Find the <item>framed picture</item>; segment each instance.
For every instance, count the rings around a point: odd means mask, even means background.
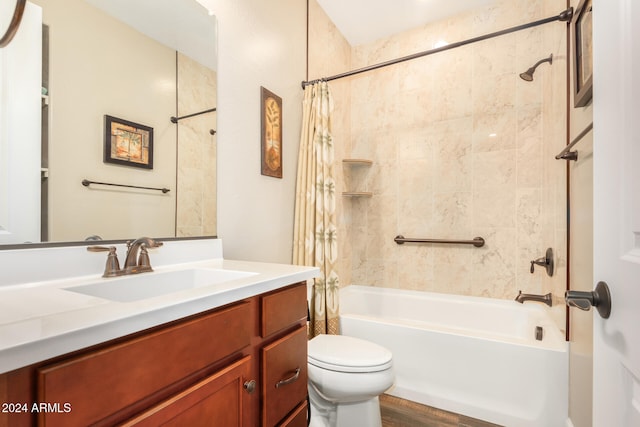
[[[149,169],[153,169],[153,128],[122,119],[107,115],[105,115],[104,162],[122,165]]]
[[[282,178],[282,99],[273,93],[261,86],[261,174],[264,175],[278,178]]]
[[[574,107],[582,107],[588,104],[592,100],[593,72],[593,55],[592,32],[592,0],[582,0],[578,6],[577,11],[574,17],[573,27],[575,51],[574,96]]]

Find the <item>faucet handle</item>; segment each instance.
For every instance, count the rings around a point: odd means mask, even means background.
[[[163,246],[163,242],[152,239],[149,239],[149,242],[142,243],[140,246],[140,251],[137,262],[137,266],[140,267],[148,268],[148,271],[153,271],[151,268],[150,260],[147,248],[157,248]]]
[[[152,238],[146,237],[142,237],[134,240],[127,240],[126,242],[127,248],[129,248],[133,245],[139,242],[141,246],[145,246],[148,248],[157,248],[163,246],[163,242]]]
[[[112,277],[117,276],[120,269],[119,261],[117,257],[116,248],[115,246],[105,247],[107,246],[88,246],[87,250],[91,252],[102,252],[107,251],[109,252],[105,266],[103,277]]]
[[[92,252],[104,252],[106,251],[113,252],[117,251],[115,246],[97,246],[93,245],[95,246],[89,246],[87,247],[87,251]]]
[[[157,248],[163,246],[163,242],[158,240],[152,239],[149,240],[151,241],[147,244],[143,244],[142,246],[144,247],[153,248]]]
[[[552,247],[546,250],[545,256],[539,258],[531,261],[530,273],[533,274],[535,270],[535,265],[538,265],[544,267],[548,275],[548,276],[552,277],[554,272],[554,256]]]
[[[149,267],[150,270],[151,268],[150,261],[146,245],[142,243],[141,247],[137,265],[140,267]]]

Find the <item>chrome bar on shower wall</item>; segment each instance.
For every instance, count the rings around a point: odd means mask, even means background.
[[[444,46],[429,50],[410,55],[365,67],[328,77],[307,81],[301,81],[302,90],[308,85],[323,81],[329,81],[351,76],[406,61],[422,57],[463,46],[469,44],[489,39],[499,36],[553,22],[558,21],[570,23],[573,15],[574,7],[570,7],[557,15],[528,23],[468,39],[463,41],[451,43]]]
[[[401,235],[399,235],[394,238],[394,240],[397,244],[412,243],[426,243],[449,244],[463,244],[472,245],[475,247],[481,247],[485,245],[485,240],[481,237],[476,237],[471,240],[461,240],[439,239],[410,238],[406,238]]]

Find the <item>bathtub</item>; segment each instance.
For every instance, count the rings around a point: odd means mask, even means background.
[[[396,382],[387,393],[398,397],[509,427],[546,427],[565,426],[568,418],[568,347],[563,335],[546,312],[546,307],[536,303],[520,304],[514,301],[351,285],[340,291],[340,325],[342,334],[366,339],[386,347],[393,353]],[[542,340],[536,340],[536,326],[542,327]]]

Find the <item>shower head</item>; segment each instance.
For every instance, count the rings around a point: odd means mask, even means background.
[[[543,59],[539,61],[525,72],[521,73],[519,76],[524,80],[529,82],[533,81],[533,75],[537,67],[541,64],[545,62],[549,62],[552,65],[553,55],[552,53],[548,58]]]

